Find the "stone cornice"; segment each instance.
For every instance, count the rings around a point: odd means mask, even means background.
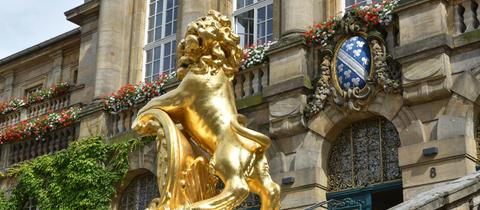
[[[98,0],[92,0],[90,1],[85,3],[79,6],[67,11],[64,13],[67,19],[68,20],[76,24],[81,26],[84,20],[85,19],[90,16],[94,14],[98,14],[100,6],[100,1]]]

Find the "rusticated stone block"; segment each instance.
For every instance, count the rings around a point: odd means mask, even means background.
[[[469,120],[465,118],[463,118],[443,115],[438,119],[437,128],[437,138],[440,139],[444,139],[465,136],[469,136],[467,135],[473,136],[473,133],[470,134],[470,131],[473,131],[473,121],[472,123],[466,122]]]
[[[400,31],[400,43],[403,45],[411,43],[417,41],[426,39],[433,36],[447,32],[447,10],[444,1],[437,0],[433,1],[425,1],[421,2],[416,5],[412,4],[407,5],[408,9],[398,11]]]
[[[404,89],[403,95],[407,103],[419,103],[424,102],[445,96],[450,94],[451,80],[451,70],[449,58],[447,54],[443,53],[438,55],[433,56],[423,59],[409,62],[402,64],[402,70],[403,76],[402,80]]]
[[[426,138],[425,129],[421,121],[419,120],[415,120],[406,128],[400,132],[399,133],[401,144],[403,146],[419,143],[424,142],[426,142]]]
[[[306,50],[300,45],[295,46],[297,47],[293,47],[273,53],[269,55],[270,63],[269,69],[273,69],[270,73],[269,84],[272,85],[288,80],[295,77],[301,76],[306,74],[307,70],[307,65]]]
[[[473,76],[471,71],[465,71],[459,76],[454,78],[454,81],[452,87],[452,91],[464,97],[473,102],[477,101],[480,95],[480,81]]]

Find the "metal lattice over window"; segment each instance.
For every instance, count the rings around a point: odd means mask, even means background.
[[[261,206],[261,201],[259,196],[253,193],[250,193],[246,200],[239,206],[236,208],[234,209],[239,210],[260,210]]]
[[[152,199],[159,197],[159,193],[156,181],[155,175],[151,173],[145,173],[147,174],[140,175],[133,179],[122,194],[120,206],[120,210],[143,210],[147,208]]]
[[[235,22],[235,31],[240,37],[240,45],[243,47],[247,47],[253,44],[262,44],[273,40],[273,0],[236,0],[236,8],[234,12]]]
[[[174,71],[176,60],[176,30],[178,11],[178,0],[151,0],[149,6],[147,25],[147,43],[145,47],[146,54],[144,74],[146,82],[154,80],[163,73],[171,73]]]
[[[398,163],[398,149],[400,142],[396,129],[392,123],[383,118],[373,118],[353,123],[344,129],[331,149],[328,165],[328,183],[330,190],[335,191],[354,188],[359,188],[378,183],[400,179],[401,173]]]

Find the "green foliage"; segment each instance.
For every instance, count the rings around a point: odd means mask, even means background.
[[[116,191],[115,185],[122,179],[128,169],[128,152],[140,142],[136,139],[114,144],[105,144],[101,137],[93,137],[72,142],[67,149],[54,154],[42,156],[32,160],[23,163],[9,172],[9,176],[18,178],[18,183],[11,194],[8,200],[0,196],[0,210],[21,209],[23,205],[31,198],[35,199],[41,210],[60,209],[108,209],[112,197]]]

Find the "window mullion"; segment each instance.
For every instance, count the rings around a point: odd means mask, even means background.
[[[167,0],[165,0],[163,1],[162,16],[162,32],[161,41],[164,38],[166,29],[166,18],[167,8],[168,10],[167,5]]]
[[[166,42],[164,42],[161,44],[160,53],[160,62],[159,62],[160,64],[159,75],[163,73],[164,71],[163,67],[164,63],[163,61],[164,59],[164,51]]]
[[[254,11],[254,19],[253,23],[254,25],[253,30],[254,28],[253,33],[253,41],[252,43],[253,45],[257,45],[257,41],[258,37],[257,38],[258,30],[258,9],[260,8],[255,8]]]

